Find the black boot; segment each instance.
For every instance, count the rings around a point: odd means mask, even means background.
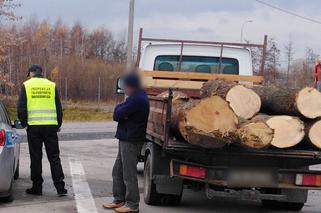
[[[26,194],[35,195],[40,195],[38,196],[42,195],[42,187],[37,187],[33,186],[32,188],[26,189]]]
[[[68,192],[65,188],[57,188],[57,192],[58,196],[63,197],[61,196],[66,196]]]

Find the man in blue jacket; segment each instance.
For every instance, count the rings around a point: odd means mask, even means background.
[[[149,111],[149,103],[147,95],[141,87],[140,77],[134,73],[127,74],[123,79],[124,80],[125,94],[128,96],[124,102],[116,106],[114,112],[114,121],[118,122],[116,137],[119,141],[119,148],[118,155],[115,162],[112,173],[113,179],[113,191],[114,201],[103,205],[104,208],[109,209],[115,209],[116,212],[124,213],[131,212],[139,212],[139,203],[140,199],[137,176],[137,168],[138,158],[145,138]]]

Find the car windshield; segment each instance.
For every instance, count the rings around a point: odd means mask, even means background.
[[[222,58],[222,60],[218,57],[194,56],[182,56],[181,70],[179,67],[180,55],[163,55],[161,56],[157,56],[155,60],[154,66],[154,70],[163,71],[178,71],[189,72],[208,73],[212,73],[235,74],[239,74],[239,63],[237,59],[229,58]]]

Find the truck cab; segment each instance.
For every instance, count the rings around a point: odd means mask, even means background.
[[[251,54],[248,49],[240,47],[224,47],[223,52],[223,56],[221,59],[221,47],[217,46],[189,44],[185,44],[182,49],[181,44],[154,44],[150,43],[144,48],[139,66],[140,69],[145,70],[170,71],[192,72],[199,73],[233,74],[236,75],[253,76]]]

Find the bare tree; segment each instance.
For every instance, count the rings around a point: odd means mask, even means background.
[[[286,44],[284,48],[285,48],[285,52],[287,61],[287,86],[289,86],[290,78],[289,80],[290,76],[290,72],[293,59],[294,51],[294,44],[291,38],[290,36],[288,44]]]
[[[266,79],[267,77],[268,82],[272,82],[276,83],[276,79],[279,67],[280,67],[280,50],[278,47],[278,45],[274,38],[270,38],[268,42],[268,46],[266,64],[266,68],[267,74]]]
[[[7,28],[2,30],[0,38],[0,62],[2,65],[7,63],[9,67],[9,71],[5,69],[4,65],[0,67],[0,76],[1,74],[0,83],[0,89],[1,89],[0,93],[7,93],[7,88],[13,86],[11,81],[12,61],[11,49],[9,48],[14,45],[15,45],[16,39],[15,41],[15,36],[12,35],[10,29]],[[14,9],[19,6],[19,4],[15,4],[12,0],[0,0],[0,25],[7,21],[13,21],[17,19],[19,17],[16,17],[14,13]]]

